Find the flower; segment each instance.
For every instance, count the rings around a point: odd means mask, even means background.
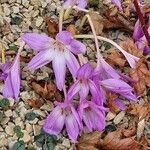
[[[25,33],[22,37],[22,38],[31,48],[39,53],[35,56],[33,58],[29,63],[28,65],[29,69],[33,69],[34,70],[39,68],[51,62],[52,60],[52,65],[54,70],[56,81],[57,86],[59,90],[63,90],[65,80],[66,64],[73,77],[76,77],[76,73],[79,68],[79,64],[76,58],[72,53],[76,54],[85,53],[86,49],[85,45],[78,41],[74,39],[73,38],[71,33],[66,31],[61,31],[63,32],[58,33],[55,40],[45,35],[43,35],[36,33]]]
[[[83,121],[87,128],[89,132],[92,132],[94,130],[101,131],[105,128],[106,124],[105,119],[105,112],[107,109],[102,106],[97,105],[91,101],[90,101],[85,100],[81,102],[79,106],[78,111],[80,117]]]
[[[112,3],[119,8],[120,11],[122,11],[121,1],[119,0],[112,0]]]
[[[94,71],[95,76],[97,74],[98,75],[100,80],[102,80],[112,78],[118,79],[122,77],[116,72],[118,71],[115,71],[102,57],[98,62],[96,67]]]
[[[124,97],[131,100],[136,101],[137,99],[136,95],[135,95],[132,93],[133,89],[132,87],[123,81],[119,79],[105,79],[107,80],[100,81],[101,86],[108,90],[113,92],[118,93]]]
[[[20,77],[20,53],[18,53],[14,61],[12,62],[10,62],[3,64],[0,65],[0,68],[2,72],[1,71],[1,75],[0,79],[5,81],[4,85],[3,92],[4,97],[11,97],[15,99],[16,100],[17,100],[20,92],[20,86],[21,82]]]
[[[68,100],[73,100],[71,99],[75,96],[78,92],[80,96],[81,101],[82,100],[86,99],[89,93],[90,92],[91,92],[93,99],[95,102],[102,105],[103,104],[103,100],[101,99],[101,95],[99,90],[98,89],[96,85],[92,80],[91,77],[92,79],[92,74],[94,70],[90,64],[88,63],[85,64],[78,70],[77,75],[77,80],[75,82],[68,91]]]
[[[67,132],[69,137],[72,141],[72,142],[76,142],[79,134],[79,132],[82,127],[81,121],[76,110],[75,109],[71,104],[67,103],[59,103],[49,115],[46,119],[44,124],[43,129],[46,133],[50,134],[57,135],[60,133],[64,126],[65,124]]]
[[[80,8],[85,8],[87,5],[87,0],[66,0],[63,6],[65,9],[66,9],[73,6],[74,5],[76,5]]]

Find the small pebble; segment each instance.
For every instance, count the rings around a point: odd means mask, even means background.
[[[114,119],[114,121],[113,119],[114,124],[119,124],[124,117],[125,115],[125,111],[121,111]]]
[[[36,20],[36,26],[39,27],[41,26],[43,22],[43,18],[42,17],[38,17]]]

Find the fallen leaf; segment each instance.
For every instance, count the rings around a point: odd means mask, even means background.
[[[102,16],[96,13],[93,12],[89,14],[92,20],[93,24],[95,28],[95,29],[97,35],[101,35],[103,31],[104,25],[103,19],[104,20]]]
[[[43,102],[40,100],[31,99],[27,100],[28,105],[32,107],[39,108],[43,105]]]
[[[75,25],[71,24],[67,27],[67,31],[71,32],[74,36],[75,35],[78,33],[77,27],[76,29]]]
[[[134,136],[136,133],[136,128],[134,127],[126,129],[123,128],[122,131],[123,136],[128,138],[129,137]]]
[[[135,139],[134,135],[133,137],[125,138],[123,137],[122,132],[119,128],[118,130],[117,130],[113,132],[109,132],[105,137],[103,141],[103,149],[110,150],[128,150],[130,149],[139,150],[138,147],[138,145],[136,141],[133,139]]]
[[[129,74],[132,79],[136,81],[135,85],[134,83],[134,87],[136,91],[136,93],[140,96],[142,96],[143,95],[146,88],[147,87],[145,86],[150,87],[150,69],[149,69],[146,61],[145,58],[141,58],[138,62],[137,61],[136,68],[132,68],[129,70]]]
[[[128,109],[128,113],[138,117],[139,119],[140,120],[141,120],[146,117],[149,117],[150,115],[150,102],[143,105],[139,104],[134,104],[130,105]]]
[[[106,51],[109,53],[107,58],[107,62],[112,65],[116,65],[122,67],[124,67],[126,62],[125,58],[124,57],[124,56],[114,49],[110,49]]]
[[[59,31],[58,26],[58,25],[54,20],[54,19],[50,17],[46,17],[45,19],[47,26],[47,28],[49,36],[50,36],[54,38],[58,32]]]
[[[32,87],[37,94],[38,94],[43,98],[48,100],[55,101],[53,100],[61,101],[62,98],[61,95],[57,89],[55,84],[52,82],[44,83],[44,85],[39,83],[33,82],[32,83]]]
[[[114,101],[116,101],[114,100],[118,98],[118,96],[117,95],[109,92],[108,94],[107,92],[107,102],[108,108],[109,108],[111,112],[115,112],[115,113],[119,112],[120,109],[119,108]]]
[[[77,145],[76,144],[77,150],[98,150],[98,148],[96,148],[96,146],[100,140],[101,136],[101,132],[92,132],[94,133],[89,133],[83,134],[79,140],[79,141]]]

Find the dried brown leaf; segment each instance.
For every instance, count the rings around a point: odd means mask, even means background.
[[[133,128],[125,129],[123,127],[122,132],[123,136],[128,138],[129,137],[134,136],[136,133],[136,128],[135,127],[131,127]]]
[[[101,132],[92,132],[94,133],[84,134],[83,134],[79,140],[78,144],[77,145],[77,149],[80,150],[98,150],[96,147],[96,146],[98,143],[101,137]]]
[[[75,25],[71,24],[67,27],[67,31],[71,32],[74,36],[75,35],[78,33],[77,27],[76,29]]]
[[[91,18],[95,28],[96,32],[97,35],[101,35],[103,31],[104,25],[104,21],[103,23],[104,20],[102,16],[96,13],[93,12],[89,14]]]
[[[54,19],[50,17],[46,17],[45,19],[47,26],[47,28],[49,36],[54,37],[55,37],[58,32],[58,25],[54,20]]]
[[[54,100],[61,101],[62,98],[59,92],[56,87],[56,86],[53,82],[45,83],[44,86],[42,84],[34,82],[32,82],[32,87],[37,94],[38,94],[45,99],[49,100],[54,101]]]
[[[138,117],[140,120],[144,118],[149,116],[150,114],[150,103],[148,103],[143,105],[139,104],[133,104],[129,106],[128,112],[133,115],[135,116],[139,116]]]
[[[146,61],[145,58],[141,58],[137,63],[136,68],[133,69],[133,68],[129,70],[129,74],[134,81],[135,79],[136,83],[135,82],[134,87],[138,95],[142,96],[143,95],[146,88],[146,86],[150,87],[150,71],[148,67],[146,66],[148,66]]]
[[[31,99],[27,100],[28,105],[32,107],[39,108],[43,105],[43,102],[40,100]]]
[[[104,139],[103,144],[103,148],[109,150],[127,150],[131,149],[138,150],[138,145],[136,141],[133,139],[136,137],[132,136],[134,137],[124,138],[122,136],[122,131],[120,130],[116,130],[118,131],[110,132],[108,133]]]

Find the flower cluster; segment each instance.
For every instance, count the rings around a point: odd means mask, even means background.
[[[74,38],[70,32],[66,31],[61,31],[57,34],[55,39],[51,38],[44,34],[34,33],[27,33],[23,34],[22,39],[27,45],[37,53],[28,64],[28,68],[31,70],[35,70],[40,68],[52,62],[52,67],[55,75],[55,79],[57,87],[61,92],[65,86],[65,78],[66,70],[68,69],[74,79],[74,83],[68,88],[68,92],[64,94],[65,96],[64,101],[61,103],[55,102],[56,106],[52,112],[50,113],[45,121],[43,128],[44,131],[50,134],[58,135],[62,131],[65,125],[69,138],[74,142],[78,142],[77,141],[78,136],[83,132],[101,131],[106,127],[105,115],[108,109],[104,107],[104,104],[108,105],[106,100],[108,92],[115,93],[120,95],[120,99],[116,99],[116,104],[123,110],[125,106],[121,99],[123,97],[129,100],[133,101],[137,101],[137,96],[133,92],[133,88],[128,84],[131,80],[129,78],[113,69],[104,59],[102,55],[97,62],[97,66],[95,68],[88,62],[81,65],[76,57],[86,52],[86,46],[82,43]],[[13,97],[16,101],[19,95],[21,82],[20,75],[20,49],[17,55],[13,62],[10,62],[0,65],[0,79],[5,81],[3,92],[4,97]],[[67,0],[64,5],[64,8],[67,8],[71,6],[76,5],[81,8],[85,8],[87,4],[87,0]],[[135,57],[132,55],[122,50],[127,59],[131,66],[133,66]],[[120,1],[112,1],[120,8],[121,8]],[[128,79],[128,83],[126,82]]]

